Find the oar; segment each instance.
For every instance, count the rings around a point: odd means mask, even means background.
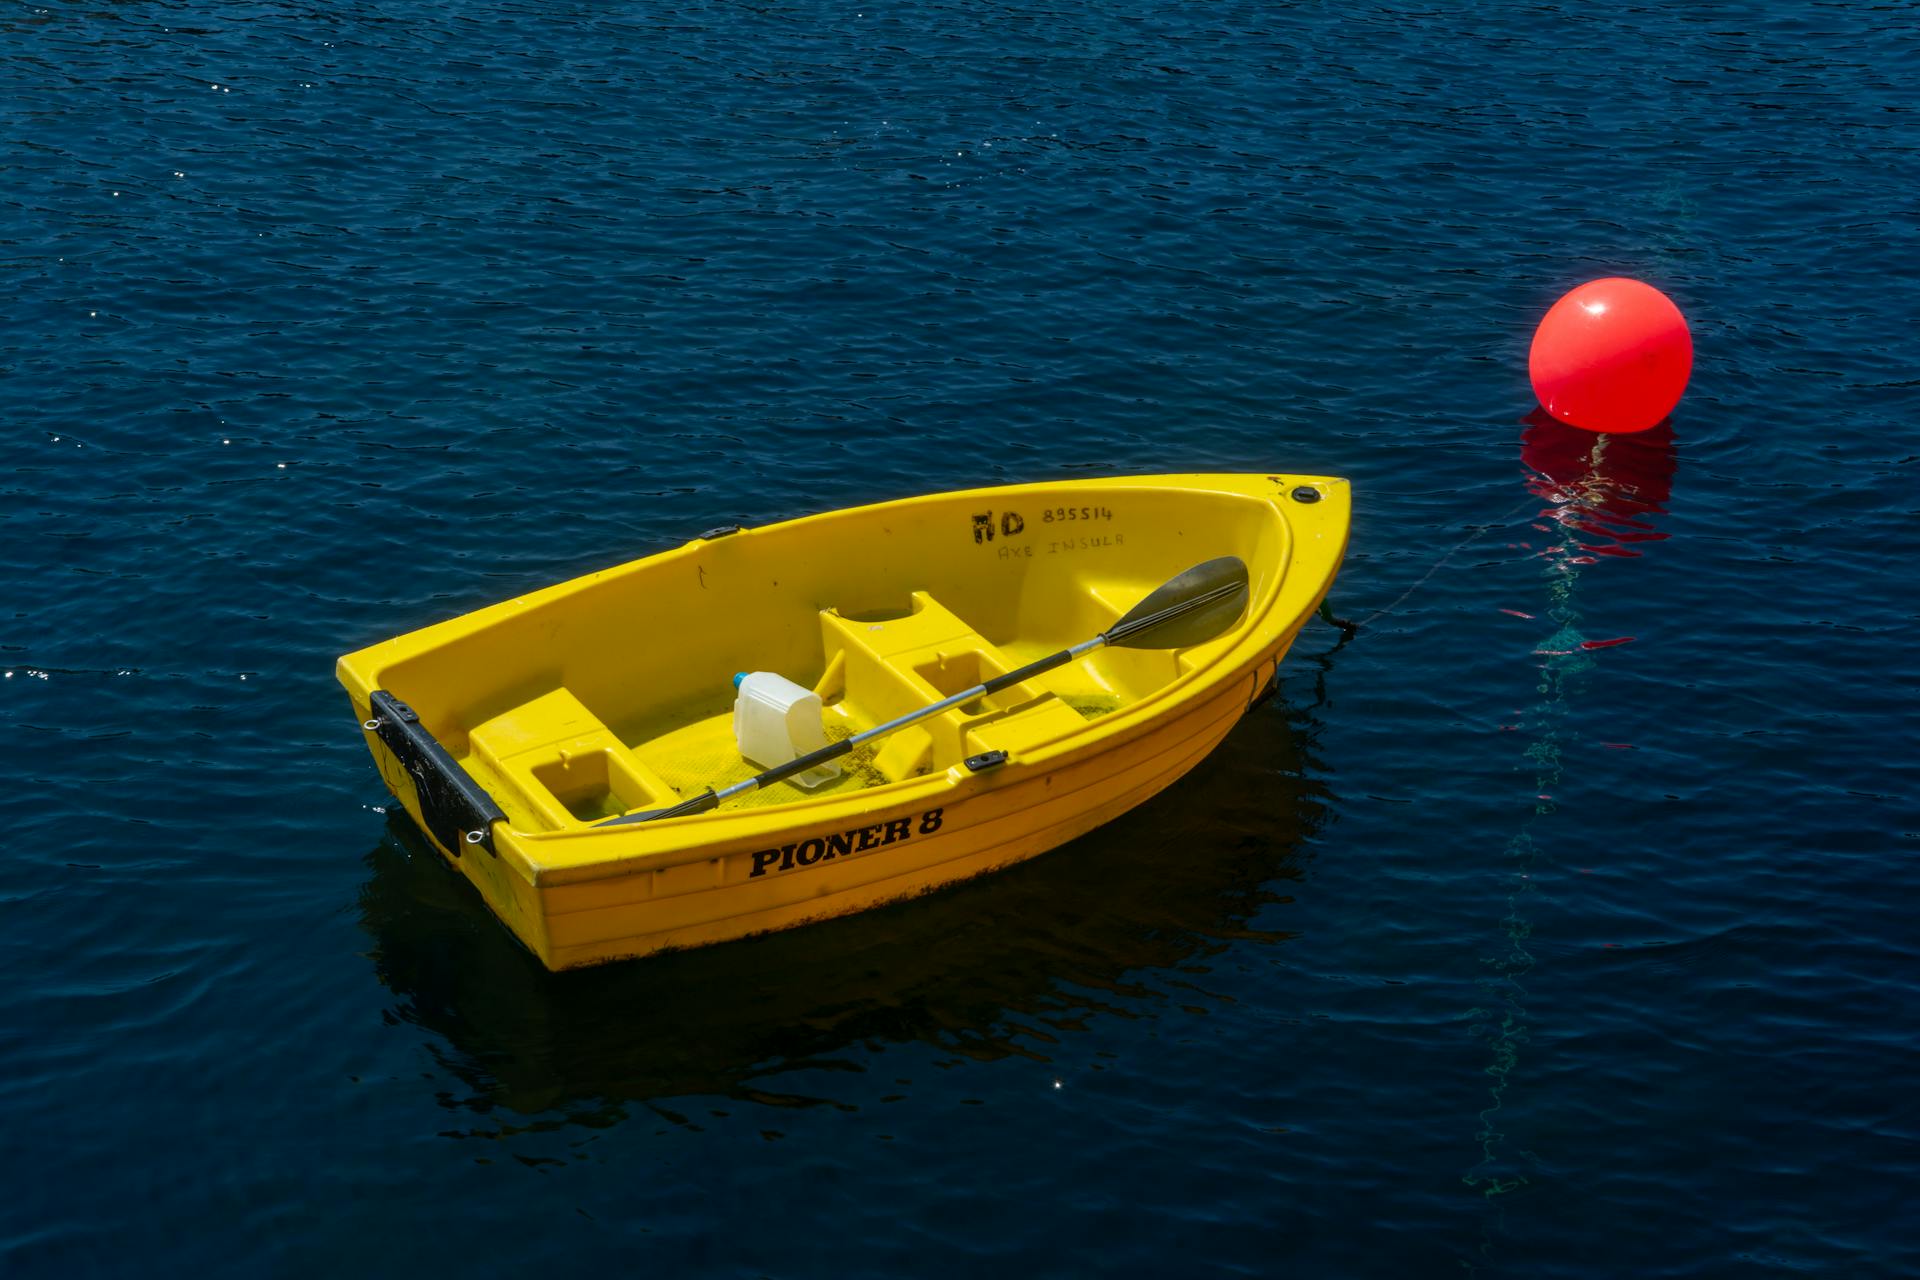
[[[711,811],[726,799],[787,779],[845,754],[863,744],[977,698],[988,695],[1065,664],[1104,645],[1147,650],[1189,647],[1216,638],[1240,619],[1249,595],[1248,569],[1240,559],[1230,556],[1208,560],[1183,572],[1156,589],[1102,634],[907,714],[834,743],[721,790],[711,789],[667,808],[632,813],[599,822],[603,826],[665,819]]]

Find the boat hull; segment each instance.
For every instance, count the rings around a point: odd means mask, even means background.
[[[1016,744],[1007,765],[975,773],[959,764],[846,794],[765,808],[611,827],[572,822],[544,832],[507,819],[489,824],[486,850],[435,831],[414,770],[372,729],[367,742],[391,791],[499,916],[548,968],[562,969],[725,941],[822,920],[921,895],[1038,855],[1109,822],[1170,786],[1211,752],[1270,685],[1289,646],[1330,585],[1346,541],[1346,484],[1316,477],[1147,477],[975,491],[973,505],[999,508],[1181,484],[1270,506],[1284,522],[1285,536],[1268,540],[1248,615],[1229,635],[1184,658],[1177,678],[1118,713],[1074,733],[1019,736],[1017,723],[1001,725],[1002,740]],[[362,722],[372,719],[383,667],[379,646],[342,660],[341,673]],[[1198,537],[1192,549],[1196,560],[1216,550],[1243,551]],[[476,749],[468,754],[478,777],[488,778]],[[1314,491],[1308,503],[1292,497],[1305,487]],[[457,727],[435,732],[458,741]]]

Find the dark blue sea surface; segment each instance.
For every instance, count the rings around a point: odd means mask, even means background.
[[[0,933],[0,1275],[518,1275],[565,1270],[716,1276],[1865,1276],[1920,1272],[1920,803],[1920,607],[1920,9],[1912,4],[1486,5],[846,3],[49,4],[0,12],[0,758],[6,770]],[[780,936],[558,977],[544,974],[388,805],[332,669],[337,654],[520,592],[672,546],[700,530],[969,485],[1202,468],[1337,474],[1355,482],[1354,541],[1332,603],[1360,632],[1308,627],[1269,701],[1187,780],[1127,818],[1032,863],[928,899]],[[1529,415],[1532,326],[1568,287],[1614,273],[1655,283],[1690,317],[1698,363],[1669,427],[1604,441]]]

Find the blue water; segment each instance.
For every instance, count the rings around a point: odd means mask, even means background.
[[[13,6],[0,16],[0,757],[7,771],[0,945],[0,1274],[521,1275],[542,1267],[673,1275],[1888,1275],[1920,1271],[1915,596],[1920,480],[1920,10],[1911,4],[1485,5],[1415,12],[1373,5],[605,4],[393,2],[335,10],[267,3]],[[698,530],[979,483],[1211,467],[1350,476],[1359,505],[1335,608],[1361,631],[1308,628],[1270,701],[1188,780],[1128,818],[1033,863],[943,895],[799,933],[558,978],[542,974],[387,804],[331,668],[336,654],[516,593],[676,544]],[[1604,444],[1536,419],[1525,370],[1532,325],[1567,287],[1611,273],[1657,283],[1690,317],[1698,365],[1669,429]]]

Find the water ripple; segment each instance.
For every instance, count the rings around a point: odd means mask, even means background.
[[[162,1],[129,9],[22,8],[0,17],[9,185],[0,198],[0,410],[0,749],[11,772],[0,1092],[19,1177],[0,1226],[7,1272],[516,1270],[603,1258],[692,1273],[1021,1273],[1632,1274],[1912,1271],[1913,1116],[1891,1083],[1914,1074],[1912,717],[1913,373],[1920,137],[1909,93],[1914,5],[1645,10],[1022,6],[391,6],[367,12]],[[1271,703],[1186,785],[1054,856],[943,896],[797,934],[562,979],[544,975],[396,821],[330,676],[339,652],[735,521],[751,523],[941,488],[1052,476],[1215,467],[1348,474],[1361,498],[1336,610],[1365,624],[1355,640],[1310,627]],[[1606,447],[1524,416],[1530,327],[1572,283],[1617,272],[1658,282],[1690,316],[1699,363],[1671,431]]]

